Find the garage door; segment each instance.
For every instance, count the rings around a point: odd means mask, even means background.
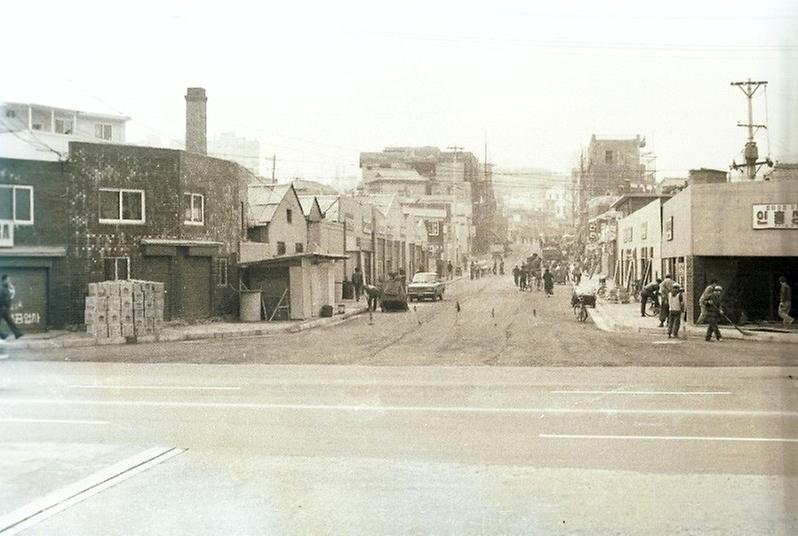
[[[47,284],[48,272],[47,268],[4,268],[2,272],[7,274],[15,289],[15,296],[12,302],[11,314],[14,321],[23,332],[41,332],[47,329],[48,288]],[[3,322],[1,328],[7,333],[7,327]]]
[[[181,316],[188,318],[205,318],[211,316],[211,297],[210,293],[211,271],[211,257],[195,257],[187,256],[182,258],[182,292],[181,299],[182,307]]]
[[[155,281],[164,283],[165,292],[164,297],[164,320],[171,320],[173,293],[170,274],[170,269],[171,257],[162,256],[160,257],[144,257],[142,263],[140,271],[136,272],[136,278],[151,281]]]

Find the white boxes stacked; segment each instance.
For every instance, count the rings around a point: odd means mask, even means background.
[[[99,341],[115,342],[134,341],[157,341],[163,322],[164,298],[164,283],[136,280],[117,280],[89,284],[85,307],[85,321],[87,332]]]

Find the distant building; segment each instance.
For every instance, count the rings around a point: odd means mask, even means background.
[[[5,102],[0,104],[0,157],[28,160],[45,160],[52,161],[65,160],[68,154],[68,146],[70,141],[125,144],[125,124],[131,118],[121,115],[89,112],[30,103]]]
[[[645,138],[639,136],[629,139],[612,139],[598,138],[594,133],[588,147],[586,166],[581,187],[582,192],[589,198],[601,195],[618,195],[627,193],[653,190],[655,185],[653,174],[647,173],[646,167],[643,162],[640,149],[646,146]]]
[[[211,156],[236,162],[257,175],[261,172],[260,144],[258,140],[252,140],[239,136],[232,132],[226,132],[218,135],[213,139],[209,145],[208,153]]]

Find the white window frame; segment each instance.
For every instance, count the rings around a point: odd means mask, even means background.
[[[121,224],[130,225],[144,225],[146,222],[146,199],[145,190],[137,189],[103,188],[99,188],[98,193],[98,220],[100,224],[113,224],[117,225]],[[122,219],[122,212],[123,208],[122,197],[123,193],[141,193],[141,212],[142,216],[141,220]],[[101,199],[99,192],[104,192],[116,192],[119,196],[119,207],[118,218],[116,219],[103,218],[99,216]]]
[[[107,141],[113,141],[113,125],[109,123],[101,123],[97,122],[99,123],[95,123],[95,138]],[[109,137],[105,138],[105,130],[106,126],[109,130]],[[100,134],[98,137],[98,127],[100,130]]]
[[[34,225],[34,187],[25,185],[0,185],[0,188],[11,190],[12,214],[11,222],[15,225]],[[30,193],[30,220],[18,220],[16,216],[17,209],[16,204],[16,190],[28,190]]]
[[[110,257],[103,257],[103,261],[108,260],[114,260],[114,280],[127,280],[131,279],[130,264],[130,257],[119,257],[114,256]],[[119,261],[125,261],[126,267],[127,279],[119,279]]]
[[[227,258],[216,258],[216,287],[227,287],[229,279],[229,264]]]
[[[429,236],[439,236],[440,234],[440,222],[436,221],[432,221],[431,223],[430,221],[431,226],[428,233]]]
[[[190,212],[192,219],[193,217],[194,201],[195,197],[199,197],[201,200],[201,221],[186,220],[184,216],[184,224],[189,225],[195,225],[200,226],[204,225],[204,196],[205,195],[191,192],[184,192],[184,196],[191,196],[191,201]]]

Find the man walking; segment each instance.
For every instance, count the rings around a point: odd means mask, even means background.
[[[778,315],[783,321],[783,325],[787,326],[793,323],[794,318],[790,316],[791,306],[791,288],[787,281],[785,276],[779,276],[780,290],[780,297],[778,309]]]
[[[669,307],[668,334],[668,338],[674,337],[674,338],[678,337],[681,322],[681,318],[684,307],[684,300],[682,290],[678,283],[674,283],[670,296],[668,297]]]
[[[580,263],[577,261],[575,264],[573,271],[573,276],[574,284],[578,287],[581,281],[582,272],[581,270]]]
[[[447,265],[447,270],[448,278],[449,280],[453,279],[453,266],[451,261],[449,261]]]
[[[500,260],[499,269],[499,273],[500,275],[504,275],[505,272],[504,261],[503,259]]]
[[[0,277],[0,323],[4,320],[17,340],[23,336],[23,334],[18,328],[12,318],[10,313],[11,309],[11,303],[14,297],[14,290],[12,285],[8,278],[7,274],[3,274]],[[4,339],[8,336],[0,330],[0,338]]]
[[[659,321],[660,319],[659,327],[663,327],[669,316],[669,296],[673,288],[674,282],[670,275],[668,273],[660,284],[659,292],[660,296],[660,308]]]
[[[360,267],[356,267],[352,276],[351,281],[354,288],[355,298],[358,303],[363,291],[364,279]]]
[[[647,301],[650,299],[656,306],[658,303],[658,294],[660,285],[662,281],[659,277],[656,281],[652,282],[645,286],[641,292],[641,316],[645,318],[646,314],[645,312]]]
[[[717,341],[720,341],[722,337],[718,327],[718,323],[722,314],[721,299],[722,287],[716,285],[713,290],[712,294],[702,301],[706,311],[705,318],[708,323],[708,326],[705,338],[706,341],[710,341],[713,334],[715,334]]]
[[[513,275],[514,279],[514,283],[516,287],[519,287],[520,277],[520,273],[521,271],[517,263],[512,270]]]

